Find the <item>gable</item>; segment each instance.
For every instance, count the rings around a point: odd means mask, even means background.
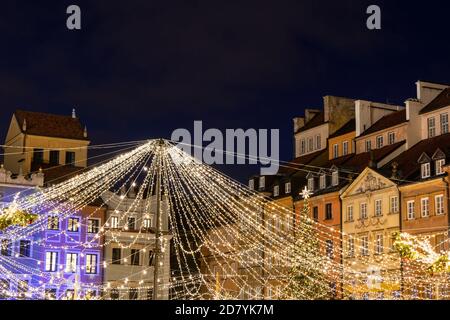
[[[432,159],[435,160],[445,159],[446,157],[444,152],[439,148],[438,148],[434,154],[433,153]]]
[[[17,140],[18,136],[22,133],[22,131],[16,118],[14,114],[11,119],[7,133],[5,140],[5,145],[9,145],[13,144],[14,141]]]
[[[395,183],[370,168],[366,168],[345,191],[342,195],[343,197],[381,190],[395,186]]]
[[[419,164],[428,163],[432,160],[431,159],[425,152],[423,152],[417,161]]]

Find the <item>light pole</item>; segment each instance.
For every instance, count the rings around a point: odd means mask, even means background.
[[[159,261],[160,255],[160,249],[161,243],[160,239],[161,235],[161,180],[162,155],[162,149],[165,142],[161,139],[159,140],[158,155],[158,159],[157,157],[158,165],[156,185],[156,218],[155,241],[155,265],[154,270],[153,293],[153,300],[158,300]]]

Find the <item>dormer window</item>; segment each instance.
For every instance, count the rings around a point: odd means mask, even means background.
[[[279,196],[279,185],[275,185],[277,186],[274,186],[273,192],[273,196],[275,197]]]
[[[265,176],[261,176],[260,178],[259,176],[259,189],[261,190],[265,188]]]
[[[421,164],[421,175],[422,179],[429,178],[431,174],[430,165],[430,163],[425,163]]]
[[[326,174],[324,173],[323,172],[320,176],[320,189],[325,189],[326,187]]]
[[[332,172],[332,184],[333,186],[337,186],[339,183],[339,174],[337,170],[336,170]]]
[[[440,159],[435,161],[435,167],[436,175],[439,175],[444,174],[444,170],[443,167],[445,164],[445,159]]]
[[[287,182],[286,184],[285,182],[285,194],[290,194],[291,192],[291,182]]]
[[[252,179],[250,179],[248,185],[251,190],[254,190],[254,180]]]
[[[310,177],[309,179],[308,177],[308,183],[307,187],[309,191],[314,191],[314,177]]]

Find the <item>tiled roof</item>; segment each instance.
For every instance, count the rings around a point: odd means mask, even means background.
[[[439,149],[445,153],[450,158],[450,133],[448,134],[442,135],[429,139],[421,141],[415,145],[411,148],[401,154],[385,166],[385,168],[390,169],[393,162],[397,162],[398,166],[399,173],[402,179],[409,180],[414,179],[419,177],[420,173],[420,165],[418,161],[421,155],[425,152],[430,158],[433,156],[437,149]]]
[[[298,169],[303,168],[309,163],[316,158],[326,152],[327,154],[329,150],[325,149],[300,157],[299,157],[293,160],[288,163],[280,163],[280,167],[279,172],[280,175],[289,175],[294,173],[298,171]]]
[[[82,140],[88,140],[84,135],[84,129],[79,119],[69,116],[59,115],[37,112],[33,112],[20,110],[16,110],[14,114],[17,120],[21,130],[23,130],[23,124],[26,119],[26,133],[28,134],[49,137],[54,137],[71,139]]]
[[[349,121],[348,122],[329,137],[329,138],[333,138],[339,136],[349,133],[350,133],[356,130],[356,126],[355,119],[353,119]]]
[[[397,111],[387,115],[383,117],[375,123],[360,135],[360,136],[364,136],[395,126],[402,123],[406,122],[406,110],[400,110],[402,111]]]
[[[56,184],[62,182],[82,173],[87,169],[83,167],[79,167],[68,165],[64,165],[54,166],[47,164],[33,164],[31,168],[32,172],[37,172],[41,167],[44,174],[44,184]]]
[[[321,113],[317,113],[315,116],[296,132],[297,133],[303,132],[316,127],[324,124],[325,123],[324,118],[324,112],[319,112]]]
[[[444,90],[433,100],[430,103],[420,110],[419,114],[423,114],[437,110],[444,107],[450,106],[450,88],[448,88]]]

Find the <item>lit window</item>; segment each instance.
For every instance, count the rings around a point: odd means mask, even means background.
[[[376,241],[375,250],[376,254],[382,254],[383,252],[383,235],[381,234],[377,234],[376,237]]]
[[[31,255],[31,241],[27,240],[20,240],[19,245],[19,253],[20,257],[30,257]]]
[[[390,212],[392,213],[396,213],[398,212],[399,204],[398,200],[398,196],[394,196],[390,198]]]
[[[289,182],[285,183],[285,192],[286,194],[290,194],[291,192],[291,184],[292,183]]]
[[[149,218],[145,218],[143,221],[143,228],[147,229],[151,228],[152,224],[152,220]]]
[[[86,274],[96,274],[97,272],[97,264],[98,256],[95,254],[86,254],[86,270],[85,268]]]
[[[381,199],[377,199],[375,202],[375,216],[378,217],[382,216],[382,201]]]
[[[436,175],[439,175],[444,174],[444,170],[443,167],[445,164],[445,159],[438,159],[440,160],[436,160],[435,164],[436,170]]]
[[[78,258],[78,254],[74,253],[67,253],[66,256],[66,265],[65,272],[70,273],[76,273],[77,271]]]
[[[354,257],[355,251],[354,238],[350,236],[348,240],[348,256],[350,257]]]
[[[325,189],[326,187],[326,175],[324,174],[323,173],[320,177],[320,189]]]
[[[308,190],[310,191],[314,191],[314,177],[313,179],[312,177],[308,179]]]
[[[252,178],[250,181],[249,179],[249,184],[248,184],[250,189],[253,190],[254,190],[254,181]]]
[[[349,145],[348,141],[344,141],[343,144],[343,156],[344,156],[348,155],[349,151],[348,145]]]
[[[338,158],[339,156],[339,148],[338,144],[334,144],[333,147],[333,158]]]
[[[360,219],[367,219],[368,215],[367,217],[367,203],[361,203],[360,206]]]
[[[78,232],[79,230],[79,218],[68,218],[68,223],[67,230],[70,232]]]
[[[449,126],[448,117],[448,113],[445,113],[440,115],[441,125],[441,134],[445,134],[449,132]]]
[[[259,188],[260,190],[265,188],[265,176],[261,176],[260,178],[259,176]]]
[[[379,149],[383,147],[383,136],[377,136],[376,141],[378,150]]]
[[[422,178],[426,178],[430,177],[431,173],[430,167],[430,163],[423,163],[421,166],[421,176]]]
[[[274,187],[273,192],[273,196],[275,197],[279,196],[279,186],[277,185],[275,186]]]
[[[422,198],[421,201],[421,216],[424,217],[429,217],[429,198]]]
[[[58,257],[58,252],[51,251],[47,251],[49,252],[46,252],[45,269],[45,271],[49,272],[53,272],[57,271]]]
[[[111,216],[110,221],[110,227],[114,229],[117,229],[119,226],[119,217],[115,216]]]
[[[361,255],[364,256],[368,256],[369,254],[369,249],[368,236],[363,236],[361,239]]]
[[[428,138],[433,138],[436,134],[435,118],[433,117],[431,117],[427,119],[428,129]]]
[[[407,202],[407,216],[408,220],[413,220],[415,217],[415,202],[412,200]]]
[[[395,143],[395,134],[394,132],[390,132],[389,134],[388,132],[388,144],[392,145],[393,144]]]
[[[339,174],[337,170],[336,170],[332,172],[332,184],[333,186],[337,186],[339,183]]]
[[[368,140],[366,142],[366,152],[372,151],[371,150],[371,142],[372,141]]]
[[[47,228],[49,230],[59,230],[59,217],[55,216],[50,216],[46,219],[48,219]]]
[[[88,223],[87,230],[88,233],[98,233],[99,231],[99,227],[100,221],[97,219],[88,219]]]
[[[353,206],[351,205],[349,206],[347,206],[347,221],[349,221],[349,222],[353,221],[354,217],[353,212]]]
[[[435,197],[435,205],[436,215],[443,215],[444,213],[444,197],[443,195],[439,195]]]

